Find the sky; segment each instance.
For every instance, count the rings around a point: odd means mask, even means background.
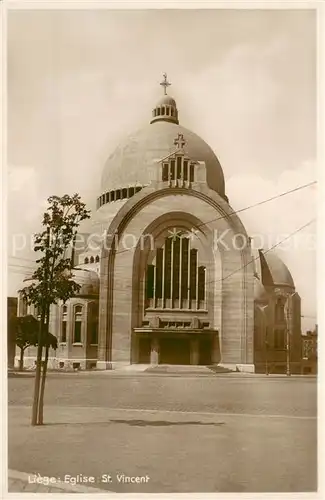
[[[312,10],[216,10],[212,10],[62,11],[10,11],[8,21],[8,246],[9,263],[8,295],[15,296],[26,273],[30,272],[34,257],[29,236],[38,229],[48,195],[79,192],[90,209],[94,210],[105,160],[124,137],[149,122],[152,108],[162,92],[159,84],[165,71],[172,85],[167,91],[176,99],[181,124],[199,134],[214,150],[222,166],[226,181],[226,191],[233,209],[238,210],[317,179],[316,158],[316,16]],[[240,213],[249,235],[262,235],[272,245],[316,217],[317,194],[315,185]],[[278,248],[281,257],[289,267],[302,300],[303,329],[312,328],[316,320],[316,292],[315,223]]]

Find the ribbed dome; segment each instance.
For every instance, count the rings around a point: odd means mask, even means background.
[[[288,286],[292,288],[295,287],[293,279],[290,272],[288,268],[280,258],[273,250],[267,251],[260,250],[260,259],[262,271],[263,281],[264,286]]]
[[[174,141],[178,134],[183,134],[186,143],[184,147],[185,154],[195,161],[204,161],[206,165],[207,179],[207,183],[209,187],[217,192],[223,197],[225,196],[225,185],[223,172],[217,157],[207,143],[196,134],[178,124],[162,120],[151,124],[129,136],[125,141],[118,146],[108,159],[103,171],[102,177],[101,188],[102,193],[116,189],[137,185],[147,185],[151,182],[149,165],[153,165],[158,160],[162,159],[175,151]],[[166,95],[163,99],[167,98],[172,99]]]
[[[98,276],[95,272],[82,269],[73,269],[73,279],[77,284],[82,285],[78,293],[79,296],[84,295],[99,295],[99,280]]]

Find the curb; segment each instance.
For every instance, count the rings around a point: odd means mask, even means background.
[[[37,486],[44,486],[53,489],[57,489],[57,492],[78,493],[91,493],[111,494],[109,493],[116,494],[114,491],[101,489],[93,487],[77,485],[73,485],[62,482],[53,483],[45,484],[43,482],[39,483],[35,483],[35,493],[37,493]],[[21,472],[9,469],[8,472],[8,479],[17,480],[21,481],[28,484],[34,484],[30,482],[30,478],[36,476],[36,474]],[[41,476],[44,480],[45,476]]]

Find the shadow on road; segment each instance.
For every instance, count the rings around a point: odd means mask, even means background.
[[[224,424],[224,422],[217,423],[211,422],[212,423],[196,421],[185,422],[175,421],[177,422],[165,421],[159,421],[137,420],[121,420],[115,419],[109,421],[116,423],[120,423],[132,426],[165,426],[182,425],[180,426],[189,425],[214,426],[219,426]]]
[[[106,422],[103,421],[101,422],[52,422],[46,423],[38,428],[44,428],[50,426],[67,426],[71,425],[76,426],[87,426],[91,425],[100,426],[105,426],[111,424],[125,424],[125,425],[142,427],[149,426],[155,427],[166,426],[186,426],[190,425],[209,426],[220,426],[225,424],[225,422],[209,422],[191,421],[187,422],[177,421],[156,421],[133,419],[135,420],[115,419],[111,419]]]

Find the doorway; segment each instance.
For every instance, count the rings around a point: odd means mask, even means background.
[[[177,338],[166,338],[160,339],[160,349],[159,364],[190,365],[190,340],[187,338]]]

